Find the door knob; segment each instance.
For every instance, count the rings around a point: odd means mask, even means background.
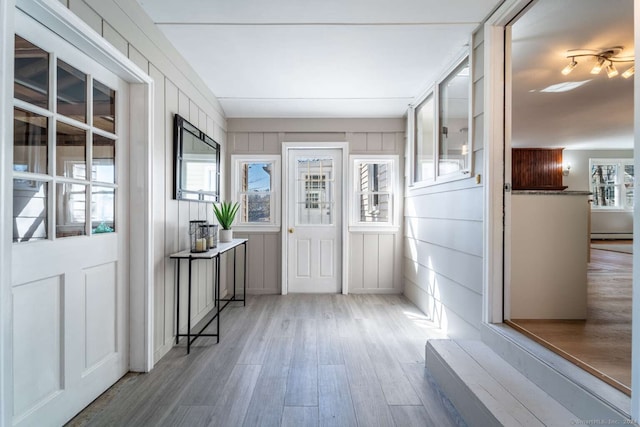
[[[294,228],[289,228],[288,231],[291,235],[294,231]]]

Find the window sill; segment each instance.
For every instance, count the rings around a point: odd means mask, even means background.
[[[375,226],[373,225],[351,225],[348,230],[349,232],[358,233],[396,233],[400,231],[400,226],[382,225]]]

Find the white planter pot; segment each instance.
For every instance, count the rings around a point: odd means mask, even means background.
[[[233,230],[231,229],[225,230],[227,229],[221,229],[220,232],[220,242],[223,243],[227,242],[231,242],[233,238]]]

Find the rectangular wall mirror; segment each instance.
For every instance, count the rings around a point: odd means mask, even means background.
[[[175,198],[179,200],[188,200],[210,202],[218,201],[219,197],[220,175],[220,145],[182,117],[176,113],[174,123],[175,168],[174,172],[175,182]]]

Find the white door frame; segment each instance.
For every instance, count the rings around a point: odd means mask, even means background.
[[[295,149],[340,149],[342,152],[343,181],[342,198],[341,226],[342,242],[343,246],[342,251],[342,267],[341,265],[342,294],[348,294],[348,272],[349,244],[348,221],[349,204],[348,203],[348,192],[344,187],[350,183],[349,179],[344,179],[349,170],[348,166],[349,146],[348,142],[319,142],[313,143],[291,142],[282,143],[282,179],[281,183],[282,205],[282,226],[281,230],[282,244],[282,264],[281,268],[282,284],[281,294],[285,296],[288,292],[288,277],[287,273],[288,261],[288,235],[287,231],[290,226],[288,216],[288,195],[286,190],[290,176],[293,171],[288,170],[289,151]]]
[[[503,190],[505,182],[511,182],[503,174],[504,167],[510,172],[510,165],[505,165],[504,146],[506,138],[508,143],[510,129],[505,128],[505,113],[510,114],[509,106],[504,103],[505,83],[504,75],[505,51],[505,26],[523,9],[529,4],[531,0],[508,0],[485,24],[485,54],[484,58],[485,70],[485,113],[486,121],[484,138],[485,144],[484,168],[485,180],[485,193],[484,206],[485,230],[483,302],[483,321],[487,323],[501,323],[504,317],[503,309],[504,293],[502,285],[503,281],[503,258],[505,254],[503,239],[503,212],[504,207]],[[632,348],[633,354],[640,353],[640,239],[634,239],[633,258]],[[640,419],[640,359],[636,357],[632,361],[632,378],[631,417],[635,420]],[[636,168],[640,168],[640,108],[634,108],[634,162]],[[640,0],[634,0],[634,35],[636,56],[640,56]],[[633,215],[634,221],[634,235],[640,235],[640,204],[636,204]],[[634,105],[640,105],[640,75],[635,75],[634,80]]]
[[[12,311],[11,287],[12,221],[13,95],[14,26],[16,6],[84,53],[130,84],[130,108],[129,151],[130,160],[129,217],[129,252],[130,256],[129,297],[129,370],[147,372],[153,367],[153,294],[153,236],[152,231],[153,217],[151,188],[152,178],[152,132],[153,80],[148,75],[57,0],[0,0],[0,53],[0,83],[3,96],[0,101],[0,198],[3,202],[3,208],[0,212],[0,376],[0,427],[12,425],[13,408]]]

